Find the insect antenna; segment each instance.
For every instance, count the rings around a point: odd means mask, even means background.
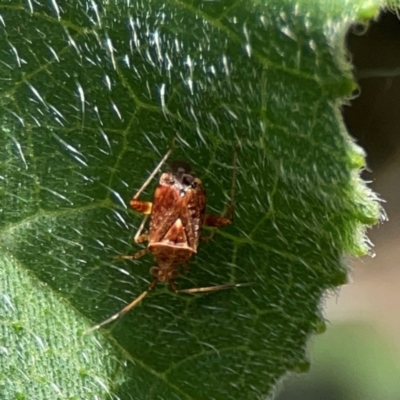
[[[128,312],[142,301],[154,287],[156,284],[158,280],[154,279],[147,290],[146,290],[136,298],[133,301],[118,312],[112,316],[100,323],[92,327],[84,332],[84,336],[106,325],[122,316]]]
[[[137,199],[143,191],[148,186],[151,181],[161,168],[162,166],[168,158],[173,150],[174,146],[174,142],[173,140],[171,147],[148,178],[144,183],[142,186],[134,196],[133,199]]]

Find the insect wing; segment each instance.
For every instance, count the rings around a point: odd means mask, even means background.
[[[168,186],[164,185],[159,185],[154,193],[149,234],[149,242],[152,243],[158,242],[163,240],[173,225],[180,219],[184,228],[187,239],[187,245],[196,251],[205,210],[206,200],[205,193],[201,185],[195,188],[186,191],[185,195],[181,196],[178,188],[173,185]]]
[[[182,207],[180,207],[180,217],[185,228],[186,233],[189,246],[196,252],[199,240],[205,211],[206,201],[206,196],[204,191],[201,187],[188,192],[184,198],[182,198]]]
[[[152,209],[149,232],[149,242],[160,242],[172,225],[179,217],[179,207],[176,206],[179,202],[179,192],[173,185],[169,186],[159,185],[154,193]]]

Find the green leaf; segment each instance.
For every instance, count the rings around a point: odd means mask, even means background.
[[[150,1],[138,2],[9,2],[0,6],[0,24],[2,31],[0,73],[0,181],[1,211],[0,330],[0,391],[2,399],[157,399],[258,398],[273,391],[274,385],[288,371],[305,371],[309,364],[304,350],[307,338],[324,324],[319,306],[322,293],[346,281],[343,254],[363,254],[368,248],[364,235],[365,225],[377,222],[380,209],[373,196],[360,180],[357,169],[363,165],[363,155],[347,135],[337,108],[355,87],[344,56],[343,37],[350,23],[378,13],[379,2],[240,1]],[[128,209],[129,200],[169,148],[175,135],[178,143],[172,158],[188,160],[207,188],[209,212],[220,213],[229,201],[232,178],[233,150],[239,142],[235,224],[218,231],[210,243],[202,243],[189,271],[176,282],[180,288],[251,282],[251,286],[199,296],[177,295],[161,285],[124,318],[91,336],[82,337],[83,330],[113,314],[147,288],[153,261],[149,256],[133,262],[114,260],[117,254],[132,254],[140,248],[131,242],[142,218]],[[150,199],[155,181],[142,198]]]

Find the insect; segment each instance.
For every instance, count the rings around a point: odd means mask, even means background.
[[[142,301],[158,282],[168,283],[173,291],[177,293],[192,293],[210,292],[242,286],[244,284],[230,284],[178,290],[174,280],[179,277],[179,266],[183,265],[186,270],[189,266],[188,261],[197,251],[200,239],[202,225],[218,228],[232,223],[234,204],[234,193],[236,177],[236,151],[234,160],[231,203],[228,209],[231,215],[227,217],[208,214],[205,213],[206,201],[206,194],[202,182],[191,170],[189,165],[182,161],[173,162],[169,171],[161,174],[158,186],[154,193],[152,202],[138,200],[141,194],[164,164],[172,151],[172,147],[164,157],[130,202],[133,209],[145,215],[137,233],[134,238],[135,243],[149,242],[147,247],[132,255],[122,255],[117,257],[121,259],[136,260],[148,253],[152,254],[157,264],[149,270],[153,278],[147,289],[129,304],[113,316],[89,329],[86,334],[98,329],[122,316]],[[149,216],[150,220],[148,232],[142,233]],[[208,239],[213,236],[214,230]]]

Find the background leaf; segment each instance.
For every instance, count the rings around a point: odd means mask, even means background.
[[[0,280],[3,299],[1,313],[2,357],[0,383],[3,398],[119,398],[123,399],[164,398],[257,398],[269,392],[286,372],[308,369],[304,348],[308,336],[323,325],[319,310],[321,293],[346,281],[346,269],[341,260],[344,253],[361,254],[367,250],[362,227],[377,220],[380,208],[360,181],[356,169],[363,165],[363,156],[346,135],[338,111],[339,99],[355,89],[343,53],[343,37],[351,21],[373,17],[380,3],[335,3],[232,1],[215,2],[187,1],[36,3],[9,2],[0,6],[2,32],[0,73],[1,165],[0,169],[2,205],[0,236],[2,263]],[[179,144],[172,157],[189,160],[207,188],[209,211],[219,213],[229,201],[234,145],[240,143],[235,224],[217,233],[212,241],[201,246],[189,273],[178,281],[181,288],[235,282],[254,282],[253,286],[201,296],[176,295],[161,285],[140,306],[112,326],[86,339],[80,336],[86,327],[114,313],[146,288],[150,277],[148,270],[154,263],[149,256],[136,262],[116,262],[113,256],[137,251],[131,240],[142,218],[126,209],[129,200],[170,146],[174,134]],[[143,197],[151,199],[151,187]]]

